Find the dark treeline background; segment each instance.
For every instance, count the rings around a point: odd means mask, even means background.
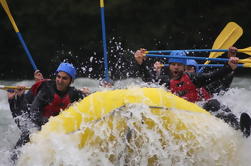
[[[247,0],[238,1],[230,0],[191,0],[187,1],[171,0],[145,1],[147,0],[114,0],[112,1],[105,1],[105,10],[107,41],[109,61],[109,70],[113,79],[122,79],[134,75],[133,68],[133,56],[128,53],[143,47],[149,50],[166,49],[177,49],[212,48],[213,43],[220,32],[228,22],[233,21],[239,24],[244,30],[243,36],[237,41],[236,46],[239,48],[245,48],[249,46],[251,42],[251,34],[249,30],[251,26],[249,9],[251,2]],[[7,0],[8,5],[16,23],[25,41],[38,68],[48,77],[52,76],[59,63],[65,60],[74,64],[78,69],[78,76],[83,77],[98,78],[103,77],[103,55],[99,0],[43,0],[39,1],[35,0]],[[15,32],[7,16],[2,7],[0,8],[0,63],[0,80],[13,79],[29,79],[33,77],[33,69]],[[242,74],[249,74],[251,69],[239,69],[237,73]],[[247,55],[241,55],[242,58],[247,58]]]

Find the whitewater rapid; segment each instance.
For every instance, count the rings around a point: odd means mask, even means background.
[[[221,122],[210,124],[210,127],[202,138],[198,140],[200,144],[200,153],[187,156],[188,152],[184,153],[184,147],[189,146],[181,142],[170,141],[166,152],[161,147],[161,142],[159,142],[160,135],[157,135],[146,129],[141,129],[143,135],[148,137],[142,137],[142,140],[145,145],[141,150],[129,157],[124,149],[125,145],[124,140],[118,136],[117,140],[118,144],[114,147],[109,150],[105,152],[101,151],[97,148],[93,148],[89,146],[80,150],[77,144],[73,141],[71,137],[66,135],[52,135],[50,145],[43,141],[38,144],[34,145],[29,144],[24,147],[25,157],[29,157],[29,161],[22,161],[18,165],[35,165],[39,166],[60,165],[73,166],[90,165],[124,165],[128,164],[128,160],[133,160],[132,165],[147,165],[147,161],[146,156],[150,154],[158,157],[162,160],[157,164],[162,165],[188,165],[215,165],[212,163],[217,163],[217,165],[233,165],[248,166],[251,162],[251,138],[243,138],[240,132],[234,130],[226,124]],[[9,155],[18,138],[20,133],[10,114],[6,93],[7,92],[0,90],[0,132],[1,136],[0,149],[0,166],[6,166],[10,165]],[[250,100],[251,92],[251,78],[244,78],[236,77],[234,80],[230,90],[224,96],[214,96],[223,103],[228,106],[238,118],[242,112],[248,112],[251,116],[251,104]],[[126,111],[133,115],[133,118],[128,121],[128,125],[140,120],[141,113],[145,116],[149,116],[149,108],[143,105],[139,105]],[[73,84],[78,88],[83,87],[87,87],[94,91],[107,90],[99,87],[98,80],[79,78]],[[145,84],[139,80],[135,79],[129,79],[115,82],[115,88],[122,88],[138,86],[145,86]],[[31,86],[33,81],[28,80],[19,82],[11,81],[1,81],[0,84],[7,85],[22,85]],[[107,156],[114,153],[119,155],[119,161],[111,162]],[[231,148],[236,150],[230,155],[236,157],[227,157],[229,150],[223,148],[223,144],[227,144]],[[107,134],[105,129],[101,127],[97,127],[96,132],[100,134]],[[213,136],[217,142],[207,140],[207,136]],[[51,147],[56,153],[52,156],[48,151]],[[202,122],[205,117],[201,116]],[[200,127],[206,127],[201,124]],[[117,115],[120,116],[128,116],[126,115]],[[173,140],[167,136],[169,140]]]

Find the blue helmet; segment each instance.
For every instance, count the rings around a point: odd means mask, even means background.
[[[197,65],[198,65],[196,61],[192,59],[187,59],[186,65],[188,66],[192,66],[197,67]]]
[[[68,63],[61,63],[57,69],[56,72],[62,72],[60,71],[64,72],[68,73],[67,74],[71,76],[72,79],[75,79],[76,75],[76,70],[74,66],[72,64]]]
[[[167,62],[172,63],[180,63],[186,65],[186,59],[176,58],[169,58],[169,61]],[[183,51],[172,51],[170,54],[170,56],[186,56],[186,53]]]
[[[197,72],[198,72],[198,68],[199,70],[198,65],[198,64],[195,60],[191,59],[187,59],[186,64],[188,66],[194,66],[196,71]]]

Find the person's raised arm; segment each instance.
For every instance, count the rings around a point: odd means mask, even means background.
[[[228,62],[225,66],[218,70],[210,73],[200,73],[193,77],[193,76],[191,77],[193,82],[197,87],[201,87],[206,86],[211,83],[215,81],[221,80],[221,79],[229,74],[234,71],[237,67],[239,59],[238,57],[230,57]]]
[[[146,49],[142,48],[138,50],[134,53],[134,57],[136,61],[139,65],[142,65],[143,61],[147,59],[146,58],[144,54],[145,54]]]
[[[43,75],[40,70],[36,70],[34,73],[34,78],[35,82],[36,82],[40,81],[44,79]]]
[[[153,70],[156,72],[156,75],[158,78],[161,74],[161,70],[163,67],[164,66],[161,62],[157,61],[154,63],[153,69],[154,68]]]

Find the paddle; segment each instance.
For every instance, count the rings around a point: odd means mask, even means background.
[[[201,67],[222,67],[225,65],[223,64],[199,64],[196,66]],[[243,64],[239,64],[236,66],[246,68],[251,68],[251,63],[245,63]],[[167,67],[170,65],[168,64],[163,64],[163,66]]]
[[[0,89],[3,90],[14,89],[18,89],[21,87],[14,86],[10,86],[0,85]],[[25,87],[25,90],[29,90],[31,88],[29,87]]]
[[[229,22],[224,28],[217,38],[216,39],[213,45],[212,49],[198,49],[184,50],[182,51],[191,52],[211,52],[209,56],[209,58],[216,58],[223,54],[223,53],[228,51],[227,49],[230,47],[239,39],[243,32],[242,28],[240,26],[233,22]],[[156,51],[146,51],[146,55],[148,53],[169,53],[172,51],[178,51],[176,50],[160,50]],[[251,48],[246,48],[244,49],[238,49],[238,52],[244,52],[250,55],[251,53]],[[206,64],[210,62],[208,61],[204,63]]]
[[[224,28],[217,38],[216,39],[213,45],[212,49],[227,49],[232,46],[233,46],[236,41],[242,36],[243,32],[242,28],[239,25],[234,22],[229,22]],[[209,58],[216,58],[223,54],[223,52],[211,52],[209,56]],[[210,61],[207,61],[203,64],[207,64],[211,62]]]
[[[247,63],[251,63],[251,58],[247,58],[245,59],[241,59],[237,62],[240,63],[244,63],[242,64]]]
[[[37,69],[37,66],[36,66],[34,61],[33,60],[31,55],[26,45],[20,32],[19,33],[19,29],[18,29],[16,24],[11,14],[8,6],[6,0],[0,0],[0,2],[2,6],[7,14],[16,33],[25,51],[27,56],[28,56],[28,58],[33,67],[34,71],[38,70]]]
[[[225,65],[223,64],[199,64],[196,66],[203,67],[222,67]],[[251,63],[242,63],[244,64],[239,64],[236,66],[246,68],[251,68]]]
[[[105,81],[107,81],[108,83],[109,80],[108,65],[107,47],[106,44],[106,34],[105,23],[104,8],[104,0],[100,0],[100,6],[101,16],[102,32],[103,48],[104,62],[104,66],[105,70],[104,73],[105,77]]]
[[[146,54],[144,55],[150,57],[165,58],[172,58],[183,59],[187,59],[202,60],[218,61],[223,61],[225,62],[229,60],[228,58],[216,58],[200,57],[184,56],[173,56],[167,55],[151,54]],[[239,63],[251,63],[251,58],[247,58],[245,59],[241,59],[240,58]]]
[[[150,51],[146,51],[146,55],[148,53],[171,53],[173,51],[178,51],[193,52],[228,52],[228,49],[190,49],[186,50],[164,50]],[[251,47],[246,47],[248,48],[241,49],[237,49],[237,52],[246,53],[244,54],[251,55]]]

